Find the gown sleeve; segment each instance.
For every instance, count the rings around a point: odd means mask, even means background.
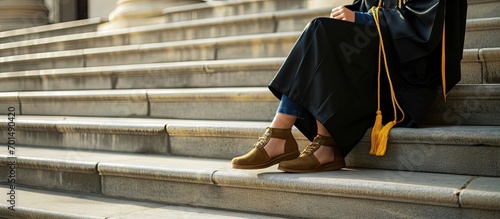
[[[355,23],[366,25],[374,25],[374,23],[372,15],[366,12],[363,12],[355,11]]]

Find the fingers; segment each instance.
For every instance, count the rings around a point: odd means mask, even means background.
[[[342,6],[339,7],[333,8],[331,11],[330,18],[347,21],[354,22],[354,12]]]

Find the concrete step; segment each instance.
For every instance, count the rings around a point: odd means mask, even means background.
[[[463,53],[462,66],[462,80],[459,82],[462,84],[495,84],[500,83],[500,76],[499,72],[500,66],[500,47],[494,47],[496,48],[473,49],[465,49]]]
[[[71,68],[34,70],[0,73],[0,91],[32,91],[57,90],[119,89],[171,88],[220,87],[240,86],[244,87],[253,86],[266,86],[278,70],[285,59],[284,57],[270,57],[266,58],[253,58],[176,62],[140,64],[130,64],[114,66],[106,66]],[[500,83],[499,67],[500,63],[500,48],[489,48],[487,49],[466,49],[463,54],[462,67],[462,84]]]
[[[12,206],[8,203],[2,203],[0,206],[0,216],[11,218],[29,218],[66,219],[70,218],[79,219],[103,219],[122,218],[126,219],[141,218],[165,218],[170,219],[189,218],[228,219],[248,219],[252,218],[277,219],[282,217],[276,217],[259,214],[254,214],[187,206],[175,206],[142,201],[134,201],[116,198],[110,198],[99,195],[94,195],[82,193],[54,191],[17,186],[15,190],[16,194],[14,199],[19,202],[13,208],[15,211],[8,209]],[[0,192],[5,195],[12,190],[1,187]]]
[[[49,38],[57,36],[76,34],[91,32],[95,32],[98,25],[106,21],[105,19],[101,18],[91,18],[87,19],[67,22],[47,25],[33,27],[13,30],[0,32],[0,44],[4,44],[17,42],[31,40],[35,41],[44,38]]]
[[[449,94],[447,98],[447,103],[443,102],[441,93],[436,97],[438,97],[426,116],[425,121],[426,124],[466,125],[500,125],[500,118],[498,112],[500,112],[498,108],[500,105],[499,99],[498,84],[492,84],[488,85],[484,85],[460,85],[454,88]]]
[[[208,87],[233,87],[264,86],[268,84],[282,64],[285,58],[279,57],[272,57],[268,58],[237,59],[229,60],[214,60],[179,62],[123,65],[60,69],[35,70],[15,72],[8,72],[0,74],[0,91],[37,91],[106,89],[135,89],[158,88],[185,88]],[[471,72],[473,67],[476,63],[471,62]],[[476,81],[481,79],[477,77]]]
[[[23,147],[16,150],[16,184],[91,193],[111,198],[119,198],[161,203],[242,211],[257,213],[274,213],[284,217],[323,218],[336,218],[348,216],[359,218],[370,217],[385,218],[403,215],[407,217],[440,218],[446,217],[457,218],[497,218],[500,214],[500,177],[480,177],[476,176],[395,171],[355,168],[346,168],[340,171],[302,174],[285,174],[278,171],[273,167],[267,169],[251,171],[233,170],[227,160],[202,159],[151,155],[138,155],[111,153],[80,152],[77,157],[68,158],[69,150],[45,149]],[[6,177],[8,158],[3,154],[0,158],[2,165],[2,177]]]
[[[15,121],[16,127],[16,144],[20,147],[61,148],[70,149],[67,154],[68,158],[78,157],[80,152],[95,151],[106,151],[157,154],[218,159],[230,159],[248,152],[270,122],[195,120],[84,117],[40,116],[17,116]],[[476,175],[485,176],[500,176],[500,162],[497,158],[500,152],[500,126],[429,126],[416,129],[402,128],[395,128],[391,131],[387,154],[383,157],[375,157],[368,154],[370,147],[370,131],[347,157],[347,164],[351,167],[358,167],[410,171]],[[302,150],[310,143],[299,131],[294,129],[293,133]],[[4,136],[7,136],[8,119],[3,119],[0,123],[0,128]]]
[[[500,47],[500,41],[498,40],[500,37],[500,17],[494,17],[492,18],[488,18],[470,19],[467,21],[465,38],[464,45],[465,48],[483,48]]]
[[[468,16],[467,16],[469,19],[482,18],[500,17],[500,2],[496,0],[468,0]]]
[[[228,36],[247,35],[265,33],[290,32],[295,31],[302,31],[307,23],[313,18],[322,15],[328,15],[331,10],[319,9],[308,10],[300,9],[296,10],[269,12],[257,14],[253,14],[234,16],[230,18],[220,17],[161,24],[95,32],[52,37],[39,40],[28,40],[24,41],[0,44],[0,57],[19,55],[81,49],[106,47],[124,45],[128,45],[201,39],[205,39]]]
[[[326,8],[319,9],[301,9],[260,13],[256,14],[246,14],[227,17],[216,17],[145,26],[105,31],[58,36],[40,39],[36,39],[0,44],[0,57],[73,50],[80,50],[90,48],[143,44],[198,39],[207,39],[217,37],[241,35],[249,35],[263,33],[277,33],[293,31],[301,31],[310,20],[316,17],[329,15],[330,9]],[[465,42],[465,48],[486,48],[499,46],[496,39],[500,37],[500,18],[484,18],[482,19],[469,19],[467,26],[467,32]]]
[[[233,16],[237,15],[259,13],[263,12],[284,10],[306,8],[310,8],[314,7],[314,0],[304,1],[295,0],[293,1],[271,0],[261,1],[248,1],[241,0],[237,1],[222,2],[214,1],[210,1],[206,3],[167,8],[163,10],[166,22],[174,22],[206,18],[215,17]],[[500,3],[496,0],[468,0],[468,6],[467,17],[470,19],[481,18],[500,17]],[[353,1],[334,1],[330,1],[331,5],[324,8],[330,9],[339,5],[349,4]]]
[[[144,89],[60,91],[12,92],[0,93],[0,106],[4,108],[15,107],[20,115],[49,115],[82,116],[140,117],[146,117],[180,119],[236,120],[257,121],[271,121],[279,102],[269,91],[267,87],[243,87],[235,88],[229,87],[227,88],[201,88],[179,89]],[[488,85],[457,85],[449,95],[447,105],[442,104],[442,99],[439,95],[431,109],[425,122],[427,124],[468,125],[500,125],[500,119],[497,115],[500,110],[500,94],[499,85]]]
[[[1,66],[0,72],[18,72],[31,71],[30,75],[37,70],[68,68],[75,68],[153,63],[211,60],[223,60],[257,58],[263,58],[286,57],[295,43],[301,32],[294,31],[277,33],[255,34],[204,39],[187,40],[181,41],[117,46],[49,52],[1,57],[0,62]],[[495,82],[497,76],[490,77],[487,75],[494,75],[496,71],[486,72],[497,63],[500,47],[464,49],[464,81],[476,83],[487,82]],[[482,68],[485,62],[489,62],[490,68]],[[492,79],[486,79],[482,76],[485,75]]]
[[[308,2],[304,0],[285,1],[279,0],[256,0],[250,1],[240,0],[232,1],[207,1],[203,3],[187,5],[166,8],[163,10],[164,18],[164,22],[169,23],[201,19],[220,17],[236,16],[239,15],[256,14],[266,12],[271,12],[287,10],[303,9],[308,7]]]
[[[283,33],[278,33],[237,36],[169,42],[132,45],[62,51],[20,55],[5,57],[0,57],[0,72],[34,70],[65,68],[107,66],[146,63],[157,63],[186,61],[238,59],[244,58],[282,57],[287,55],[299,36],[300,32],[287,32]]]

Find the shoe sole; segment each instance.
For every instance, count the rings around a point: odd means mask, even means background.
[[[323,166],[319,168],[313,169],[292,169],[279,166],[278,169],[286,172],[293,173],[302,173],[317,172],[328,171],[339,170],[345,167],[346,166],[345,163],[341,163],[343,164],[331,164]]]
[[[271,160],[268,162],[262,164],[250,165],[244,165],[232,164],[232,167],[235,169],[261,169],[269,167],[279,163],[279,162],[287,160],[291,160],[297,158],[300,154],[298,151],[287,154],[284,154],[276,157]]]

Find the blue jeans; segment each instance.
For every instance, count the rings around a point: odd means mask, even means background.
[[[300,119],[303,118],[302,113],[302,106],[299,104],[290,99],[285,95],[282,95],[282,96],[279,107],[278,106],[277,113],[279,113],[286,114],[295,116]]]

